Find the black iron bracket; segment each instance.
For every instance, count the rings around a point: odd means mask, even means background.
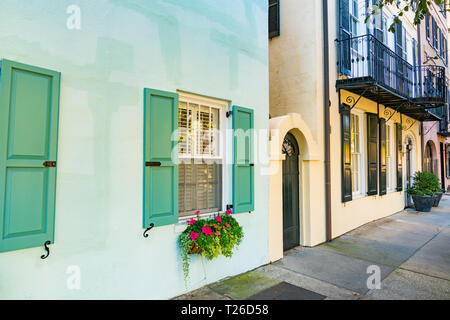
[[[49,256],[50,252],[49,247],[48,247],[51,243],[51,241],[46,241],[44,244],[44,248],[46,252],[46,254],[42,255],[41,254],[41,259],[45,259]]]
[[[148,233],[152,228],[154,228],[154,223],[151,223],[149,228],[146,229],[143,234],[144,238],[148,238],[149,234],[148,236]]]
[[[425,136],[429,133],[436,124],[440,122],[435,122],[428,130],[424,135]]]
[[[407,127],[402,125],[403,130],[406,131],[410,129],[417,121],[417,120],[412,121],[412,120],[408,118],[406,121],[407,125],[408,124],[412,123],[411,124],[408,128],[405,128]]]
[[[231,204],[227,204],[226,206],[227,210],[233,209],[233,205]]]
[[[369,88],[370,87],[366,88],[356,100],[355,99],[353,96],[347,96],[346,101],[348,104],[353,105],[350,108],[351,111],[357,104],[364,95],[369,89]]]
[[[409,102],[405,102],[401,104],[396,108],[394,109],[395,108],[390,108],[394,110],[395,111],[391,114],[390,115],[388,119],[385,121],[388,122],[398,111],[399,109],[400,111],[400,108],[407,104],[409,105]],[[385,114],[386,116],[386,111],[387,107],[385,110]]]
[[[233,111],[227,111],[226,114],[227,119],[228,118],[233,115]]]

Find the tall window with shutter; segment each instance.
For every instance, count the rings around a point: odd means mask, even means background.
[[[272,38],[280,35],[280,0],[269,0],[269,24],[268,22],[269,30],[269,38]]]

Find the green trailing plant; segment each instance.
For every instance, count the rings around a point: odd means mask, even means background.
[[[411,187],[407,189],[408,194],[414,195],[425,196],[432,196],[436,193],[441,192],[440,182],[439,178],[435,174],[428,172],[423,172],[417,171],[413,178],[413,183]]]
[[[211,260],[221,255],[231,258],[233,254],[233,249],[241,243],[244,235],[242,228],[232,214],[232,210],[228,210],[206,220],[199,217],[199,211],[197,211],[197,219],[193,218],[187,222],[188,226],[184,232],[179,236],[178,243],[180,248],[183,271],[185,282],[189,276],[190,260],[190,255],[197,254],[204,256],[207,260]]]

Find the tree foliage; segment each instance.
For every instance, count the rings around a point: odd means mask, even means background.
[[[399,23],[402,16],[403,16],[408,12],[414,12],[414,18],[413,23],[416,25],[420,24],[423,19],[425,18],[426,14],[430,12],[430,8],[433,2],[438,6],[441,11],[449,11],[449,0],[376,0],[376,4],[374,5],[366,18],[366,24],[371,16],[377,15],[382,8],[388,5],[391,5],[398,8],[398,12],[388,30],[395,33],[395,25]]]

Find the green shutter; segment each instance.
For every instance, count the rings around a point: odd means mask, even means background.
[[[402,185],[402,172],[403,168],[402,163],[402,125],[398,123],[396,125],[396,157],[397,177],[397,191],[401,191],[403,190]]]
[[[378,157],[377,153],[378,147],[378,116],[375,114],[367,113],[367,151],[368,177],[368,188],[367,195],[376,195],[378,191],[378,163],[377,159]]]
[[[380,139],[379,143],[380,147],[379,152],[380,163],[379,167],[380,169],[379,175],[380,187],[379,194],[384,196],[387,192],[386,186],[387,174],[387,152],[386,147],[387,149],[386,142],[387,144],[386,137],[386,121],[384,118],[380,118],[379,135],[379,139]]]
[[[44,166],[45,162],[51,161],[56,163],[57,155],[60,73],[7,60],[3,60],[1,66],[0,95],[0,252],[43,246],[46,241],[54,242],[55,199],[56,185],[56,167]]]
[[[254,166],[253,162],[254,144],[253,132],[254,124],[254,115],[253,110],[236,106],[233,106],[234,149],[233,180],[233,212],[235,213],[250,212],[254,210]]]
[[[342,202],[347,202],[352,200],[352,176],[351,153],[351,129],[350,108],[346,105],[342,104],[340,109],[341,119],[341,173],[342,177],[341,180]]]
[[[178,148],[175,134],[178,128],[178,94],[149,89],[144,89],[144,189],[144,207],[143,227],[146,228],[152,225],[159,226],[173,224],[178,221]]]

